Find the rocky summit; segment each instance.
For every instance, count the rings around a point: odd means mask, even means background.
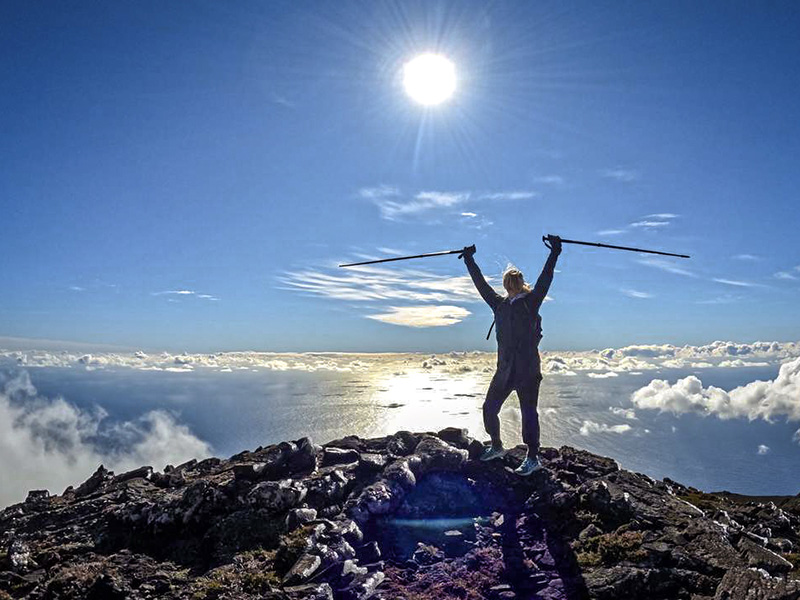
[[[787,600],[800,598],[796,549],[800,539],[800,513],[794,498],[754,499],[725,494],[705,494],[667,479],[661,481],[620,469],[615,461],[568,447],[542,450],[542,469],[526,479],[512,473],[523,457],[523,448],[512,449],[501,459],[489,462],[475,460],[484,447],[457,428],[433,433],[399,433],[373,440],[350,436],[318,447],[307,438],[243,452],[226,460],[214,458],[167,467],[160,473],[147,466],[119,475],[100,467],[88,480],[56,497],[43,490],[30,492],[26,500],[0,512],[0,598],[63,599],[246,599],[293,600],[598,599]]]

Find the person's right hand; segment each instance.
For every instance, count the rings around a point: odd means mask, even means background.
[[[473,245],[465,247],[462,250],[458,257],[460,259],[467,257],[467,256],[472,257],[476,252],[476,247],[473,243]]]
[[[562,249],[562,242],[560,236],[549,235],[544,238],[545,245],[550,248],[553,253],[560,254]]]

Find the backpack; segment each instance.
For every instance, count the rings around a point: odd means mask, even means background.
[[[537,339],[537,346],[543,337],[541,323],[541,315],[536,314],[534,321],[535,321],[534,326]],[[493,319],[493,321],[487,333],[486,340],[489,340],[491,333],[497,319]],[[534,317],[534,316],[531,310],[531,316]]]

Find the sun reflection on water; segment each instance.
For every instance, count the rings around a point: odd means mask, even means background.
[[[482,374],[468,373],[455,377],[446,377],[441,374],[418,370],[382,376],[376,379],[370,401],[377,407],[384,408],[375,427],[384,431],[411,430],[437,431],[446,427],[466,427],[473,436],[482,437],[483,431],[481,408],[488,378]]]

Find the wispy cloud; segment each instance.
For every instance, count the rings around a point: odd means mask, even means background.
[[[767,287],[762,284],[746,281],[726,279],[724,278],[713,278],[713,281],[719,283],[726,285],[737,287],[753,288],[756,287]]]
[[[92,282],[79,285],[76,284],[68,286],[68,290],[75,292],[90,292],[114,290],[115,292],[119,292],[119,285],[114,283],[109,283],[97,280]]]
[[[792,280],[792,281],[800,279],[800,277],[791,272],[785,271],[779,271],[774,274],[774,278],[782,280]]]
[[[537,193],[532,191],[525,191],[519,190],[517,191],[497,192],[489,193],[485,193],[479,196],[480,199],[485,200],[501,201],[510,200],[524,200],[531,199],[537,196]]]
[[[472,212],[464,212],[459,215],[463,218],[461,223],[472,229],[481,230],[492,226],[494,222],[484,217]]]
[[[412,195],[406,195],[397,187],[386,185],[363,188],[358,192],[359,197],[374,203],[378,208],[383,219],[395,221],[406,219],[417,219],[438,211],[456,211],[463,216],[478,215],[461,207],[468,203],[527,200],[537,196],[536,192],[529,190],[519,190],[488,192],[454,191],[420,191]],[[491,223],[485,220],[484,226]]]
[[[541,176],[534,179],[537,183],[540,183],[557,186],[565,185],[565,180],[562,176],[558,175],[547,175],[545,176]]]
[[[194,295],[197,293],[192,290],[180,289],[182,290],[171,290],[156,292],[151,293],[153,296],[172,295],[181,295],[183,296]]]
[[[168,300],[175,302],[175,296],[182,296],[186,297],[191,296],[201,299],[213,301],[217,301],[220,299],[210,294],[198,293],[194,290],[182,289],[177,290],[171,290],[156,292],[152,292],[151,295],[156,296],[169,296]]]
[[[371,201],[377,205],[382,218],[389,220],[397,220],[409,217],[416,217],[420,215],[437,209],[452,208],[467,201],[470,197],[469,192],[451,192],[423,191],[410,198],[403,197],[397,188],[386,186],[381,186],[377,188],[366,188],[359,191],[360,196]]]
[[[279,280],[288,289],[316,296],[341,300],[370,302],[379,301],[438,302],[450,301],[471,302],[481,301],[469,276],[449,276],[435,274],[425,270],[395,268],[391,269],[370,265],[349,268],[345,271],[328,271],[317,269],[306,269],[284,273]]]
[[[409,253],[402,250],[386,247],[379,247],[375,249],[384,254],[388,254],[398,256],[409,254]]]
[[[388,308],[388,312],[366,315],[368,318],[400,326],[420,328],[450,326],[458,323],[471,314],[468,310],[462,307],[445,305],[427,306],[392,306]]]
[[[409,200],[384,199],[378,204],[382,217],[388,220],[394,220],[404,217],[413,216],[436,209],[453,207],[464,202],[469,199],[469,193],[441,192],[421,192]]]
[[[684,276],[693,277],[698,277],[693,272],[668,260],[659,258],[647,258],[638,259],[640,264],[671,273]]]
[[[361,198],[372,200],[377,199],[381,199],[389,197],[400,197],[400,191],[398,187],[383,184],[378,186],[361,188],[358,193]]]
[[[605,169],[599,171],[600,176],[622,182],[631,182],[640,179],[640,173],[633,169],[623,168],[617,167],[619,168]]]
[[[295,109],[296,105],[286,97],[280,94],[272,92],[271,99],[273,103],[286,108],[291,109]]]
[[[728,304],[736,302],[741,300],[743,298],[740,296],[736,296],[729,294],[724,295],[704,300],[699,300],[695,303],[700,304],[714,305],[721,304]]]
[[[673,213],[656,213],[654,214],[646,215],[639,220],[630,224],[630,228],[640,228],[649,229],[662,228],[671,225],[673,220],[679,217],[680,215]]]
[[[642,220],[630,224],[630,227],[635,228],[648,228],[648,229],[664,227],[669,226],[671,223],[668,221]]]
[[[757,256],[752,254],[742,253],[744,254],[738,254],[731,257],[736,260],[749,261],[757,261],[761,258]]]
[[[639,291],[632,289],[628,289],[624,288],[619,290],[624,294],[630,297],[640,299],[647,299],[655,297],[651,294],[646,292]]]
[[[601,230],[596,233],[599,235],[616,235],[624,233],[631,230],[647,230],[665,228],[673,224],[673,220],[681,217],[677,213],[657,213],[644,216],[622,228]]]

